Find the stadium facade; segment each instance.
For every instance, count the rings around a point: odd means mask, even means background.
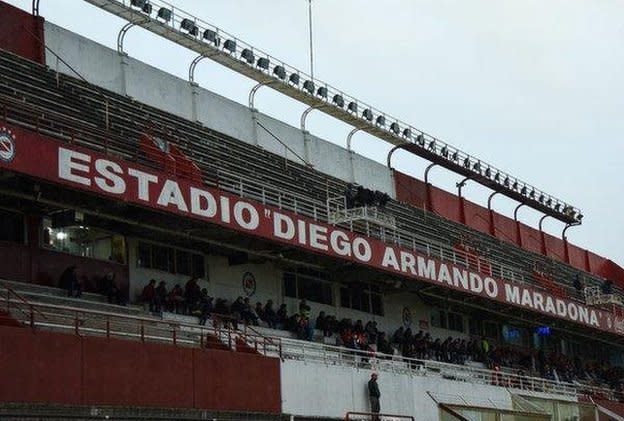
[[[372,372],[379,373],[384,418],[411,417],[415,420],[490,419],[596,420],[624,419],[621,376],[624,359],[623,269],[608,259],[405,174],[374,161],[311,134],[276,119],[137,60],[118,49],[109,48],[0,1],[0,184],[1,244],[0,287],[5,305],[0,312],[0,410],[8,419],[27,416],[90,417],[165,417],[254,419],[371,417],[366,386]],[[309,79],[285,65],[244,47],[242,42],[170,12],[165,2],[92,0],[95,5],[191,49],[208,45],[200,54],[282,92],[368,132],[574,226],[581,223],[581,211],[466,155],[455,156],[451,146],[370,108]],[[240,296],[263,305],[269,300],[311,322],[304,328],[276,329],[273,323],[243,323],[235,330],[216,310],[206,325],[197,325],[197,317],[143,307],[140,298],[151,279],[184,286],[193,277],[209,296],[234,302]],[[335,316],[338,323],[375,321],[376,329],[365,346],[349,342],[339,329],[314,326],[319,312]],[[85,292],[81,298],[59,296],[59,281],[72,265]],[[111,278],[120,291],[116,304],[102,302],[100,293]],[[399,327],[414,332],[409,346],[391,339]],[[381,352],[378,331],[385,332],[392,351]],[[434,343],[451,337],[443,352]]]

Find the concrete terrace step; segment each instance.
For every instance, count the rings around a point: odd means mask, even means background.
[[[54,287],[23,282],[12,281],[4,279],[0,279],[0,287],[4,284],[19,293],[34,292],[32,293],[46,294],[52,296],[67,297],[67,291],[61,288]],[[106,302],[106,297],[100,294],[94,293],[84,292],[81,299],[96,302]]]

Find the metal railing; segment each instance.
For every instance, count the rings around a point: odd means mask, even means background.
[[[148,342],[166,343],[175,346],[186,346],[208,348],[215,346],[232,350],[254,351],[268,357],[328,365],[338,365],[359,369],[363,368],[403,375],[435,377],[448,380],[485,384],[521,390],[545,392],[571,396],[582,394],[599,396],[611,399],[622,398],[610,389],[597,386],[571,383],[509,373],[464,365],[458,365],[431,360],[424,360],[374,352],[358,350],[295,339],[262,335],[251,326],[240,330],[233,330],[211,320],[206,326],[162,319],[158,317],[146,317],[43,303],[32,303],[22,298],[6,298],[8,312],[20,322],[32,327],[83,335],[111,337]]]
[[[356,368],[368,368],[379,371],[417,376],[438,377],[443,379],[491,385],[520,390],[534,391],[573,396],[581,394],[608,396],[615,398],[617,393],[608,388],[590,385],[572,383],[510,373],[465,365],[459,365],[430,360],[425,360],[358,350],[304,341],[282,338],[282,358],[286,360],[290,359],[329,365],[341,365]]]
[[[414,146],[417,154],[465,175],[470,174],[472,179],[488,187],[496,186],[495,190],[500,191],[510,197],[519,197],[531,206],[568,223],[580,222],[582,218],[580,210],[476,157],[472,156],[432,135],[351,96],[342,91],[299,70],[211,24],[173,5],[161,0],[151,0],[151,7],[147,10],[133,7],[131,2],[126,0],[84,0],[129,22],[125,27],[139,26],[200,54],[194,64],[204,58],[208,58],[257,81],[260,86],[268,86],[295,99],[395,145],[408,144]],[[167,13],[166,19],[161,13],[164,9]],[[122,51],[123,45],[118,43],[118,50]],[[190,69],[189,79],[193,77]]]
[[[138,143],[130,150],[125,151],[129,145],[127,141],[118,145],[109,132],[96,129],[90,125],[37,106],[30,105],[0,93],[0,105],[4,121],[24,126],[58,137],[70,143],[80,144],[92,148],[98,146],[108,154],[112,149],[118,156],[121,149],[123,158],[135,160],[138,155]],[[248,198],[321,221],[331,223],[327,210],[327,203],[306,196],[267,185],[223,169],[218,169],[219,187],[241,197]],[[472,256],[447,244],[423,237],[405,229],[386,230],[380,226],[378,231],[373,229],[361,230],[351,224],[338,224],[343,228],[365,234],[371,237],[451,263],[468,267]],[[484,263],[491,271],[491,276],[520,283],[527,283],[528,273],[486,257],[479,257],[479,264]],[[532,284],[537,288],[544,289],[537,284]]]

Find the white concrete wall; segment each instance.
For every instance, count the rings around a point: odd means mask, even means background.
[[[111,91],[124,95],[192,121],[198,121],[210,128],[251,144],[258,145],[267,150],[295,161],[300,161],[290,152],[286,152],[283,145],[255,124],[251,110],[247,107],[197,86],[192,86],[188,81],[126,56],[120,56],[116,51],[45,21],[46,45],[88,81]],[[261,113],[257,113],[257,119],[291,149],[312,163],[317,170],[348,182],[355,182],[366,187],[388,193],[391,197],[395,197],[394,185],[390,172],[386,166],[357,154],[351,154],[344,148],[310,134],[306,137],[301,130]],[[46,63],[51,68],[74,77],[75,73],[57,59],[50,51],[46,51]]]
[[[282,394],[282,411],[287,414],[344,418],[346,411],[370,412],[367,394],[367,383],[370,378],[371,371],[367,369],[358,369],[289,360],[285,360],[281,366]],[[381,412],[402,415],[412,415],[419,421],[433,421],[439,419],[437,405],[426,392],[430,392],[436,395],[462,396],[468,400],[489,398],[494,401],[511,402],[511,397],[506,388],[447,380],[437,377],[413,376],[402,374],[395,374],[380,371],[378,382],[381,394]]]

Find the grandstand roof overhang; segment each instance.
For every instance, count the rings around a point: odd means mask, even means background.
[[[281,61],[208,23],[161,0],[150,0],[154,11],[165,9],[171,10],[170,20],[156,18],[152,13],[131,6],[131,2],[124,0],[84,0],[129,22],[120,33],[119,49],[122,53],[123,32],[135,25],[143,28],[198,53],[201,58],[208,58],[224,66],[320,111],[389,143],[410,152],[494,190],[571,226],[581,224],[583,216],[579,209],[487,163],[460,150],[436,137],[383,112]],[[183,20],[195,25],[195,35],[181,28]],[[296,84],[286,75],[296,75]],[[276,67],[280,67],[285,73],[275,71]],[[255,58],[266,60],[262,65]],[[300,79],[311,84],[299,84]],[[224,41],[231,41],[229,49]]]

